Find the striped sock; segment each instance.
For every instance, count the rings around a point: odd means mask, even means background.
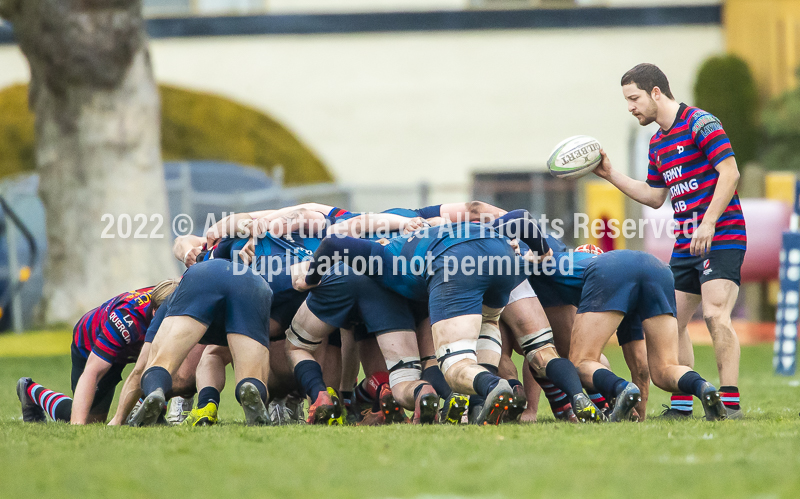
[[[740,397],[738,387],[734,386],[721,386],[719,392],[719,394],[723,403],[725,407],[731,410],[740,410]]]
[[[55,421],[64,421],[69,422],[71,415],[72,399],[64,394],[49,390],[37,383],[33,382],[28,388],[27,392],[29,397],[36,405],[40,407]]]
[[[534,376],[535,381],[539,384],[544,392],[547,399],[555,416],[558,417],[562,416],[571,409],[571,403],[568,399],[567,395],[559,388],[554,385],[549,379],[536,376]]]
[[[676,410],[686,414],[691,414],[693,405],[693,396],[685,393],[676,393],[671,396],[671,404],[670,408],[673,410]]]
[[[598,392],[587,390],[588,395],[592,401],[598,409],[602,410],[607,407],[608,407],[608,403],[604,396]]]

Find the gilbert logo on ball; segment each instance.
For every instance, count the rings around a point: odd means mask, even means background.
[[[566,139],[557,145],[547,161],[547,165],[551,175],[560,178],[575,178],[583,176],[593,171],[602,160],[600,153],[601,145],[597,140],[589,136],[577,135]]]

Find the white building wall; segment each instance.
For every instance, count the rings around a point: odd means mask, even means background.
[[[433,202],[467,198],[471,171],[542,168],[553,146],[568,135],[586,134],[598,137],[617,167],[627,169],[629,140],[638,123],[627,113],[618,82],[623,72],[639,62],[657,63],[668,75],[676,98],[690,102],[696,69],[706,57],[724,51],[723,31],[719,26],[689,26],[576,30],[548,29],[540,30],[186,38],[152,40],[151,49],[157,81],[217,93],[271,113],[320,155],[341,183],[352,186],[380,184],[406,185],[428,180],[434,186]],[[0,46],[0,86],[29,79],[27,66],[15,46]],[[449,186],[446,195],[438,187]]]

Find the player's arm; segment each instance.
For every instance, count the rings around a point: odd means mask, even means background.
[[[138,400],[142,396],[141,385],[140,387],[141,378],[146,366],[149,354],[151,343],[145,342],[136,363],[133,369],[124,382],[121,392],[116,412],[109,424],[110,426],[123,424]]]
[[[342,221],[336,223],[330,226],[327,234],[335,234],[354,237],[362,237],[375,234],[379,235],[388,236],[389,233],[398,231],[402,232],[410,221],[414,219],[395,214],[387,213],[365,213],[358,216]]]
[[[81,425],[89,423],[89,415],[99,380],[106,374],[111,367],[111,364],[97,355],[92,351],[89,356],[84,370],[80,377],[75,390],[72,408],[71,419],[71,424]]]
[[[192,235],[178,236],[173,245],[173,254],[175,258],[183,262],[187,268],[193,265],[196,261],[197,256],[202,250],[203,245],[206,241],[206,239],[199,236]]]
[[[691,254],[703,256],[709,252],[712,244],[717,222],[735,194],[740,176],[734,156],[729,156],[717,164],[715,168],[719,174],[712,199],[700,224],[695,230],[693,234],[690,249]]]
[[[242,234],[246,237],[250,235],[252,231],[252,225],[254,218],[251,213],[237,213],[223,218],[208,229],[205,235],[207,248],[213,247],[218,241],[224,237]],[[271,210],[260,212],[253,212],[257,214],[267,214],[273,212]]]
[[[506,214],[507,211],[487,203],[480,201],[471,201],[466,203],[449,203],[440,205],[439,210],[439,215],[451,222],[476,221],[490,223],[494,220]]]
[[[602,160],[600,164],[595,168],[594,173],[600,177],[608,181],[633,200],[650,207],[656,209],[660,208],[664,203],[668,194],[668,190],[666,186],[662,187],[654,187],[643,181],[636,180],[614,169],[607,154],[601,149]]]

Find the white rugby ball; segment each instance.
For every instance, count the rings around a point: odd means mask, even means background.
[[[560,178],[577,178],[592,172],[602,160],[600,153],[601,145],[595,138],[584,135],[570,137],[559,143],[551,154],[547,162],[548,169],[553,176]]]

